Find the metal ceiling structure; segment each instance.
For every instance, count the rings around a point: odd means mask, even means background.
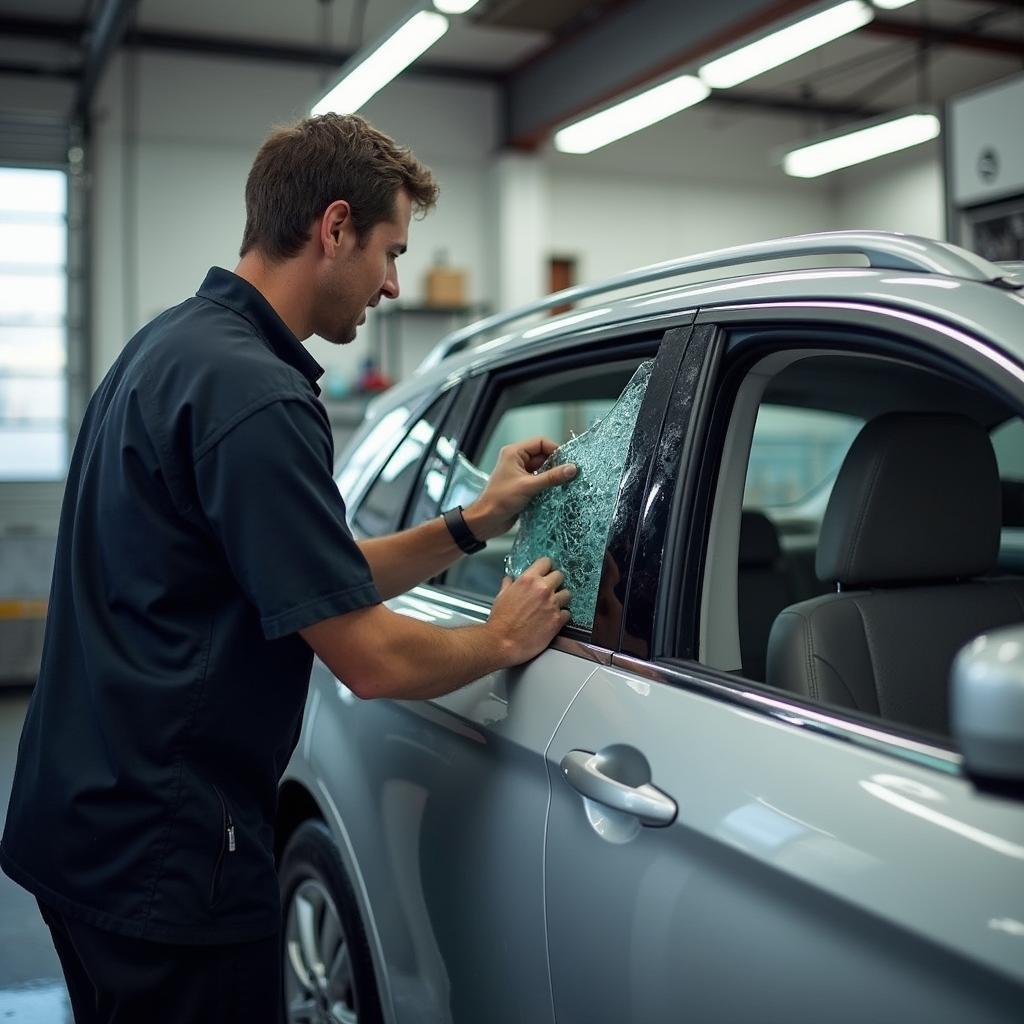
[[[557,126],[675,72],[694,69],[701,61],[773,26],[824,6],[807,0],[689,0],[684,6],[677,0],[482,0],[470,14],[458,20],[447,38],[406,73],[485,82],[501,87],[506,103],[505,145],[530,150],[543,144]],[[250,0],[238,16],[239,6],[183,0],[0,0],[0,73],[71,79],[78,84],[72,113],[83,116],[106,62],[118,47],[340,68],[364,39],[385,30],[411,6],[411,0],[306,0],[288,5]],[[877,115],[914,101],[938,102],[954,91],[987,83],[1024,68],[1024,0],[921,0],[902,9],[879,13],[865,29],[735,89],[713,93],[708,101],[732,109],[819,116],[834,123]],[[335,42],[335,26],[349,26],[343,44]],[[946,63],[942,74],[931,73],[939,54]]]

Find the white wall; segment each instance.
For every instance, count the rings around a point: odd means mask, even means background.
[[[758,188],[734,184],[712,184],[698,181],[610,178],[560,173],[552,174],[550,245],[553,253],[577,256],[580,281],[595,281],[638,266],[717,248],[808,231],[825,230],[831,227],[835,211],[828,192],[819,187],[803,188],[783,184]]]
[[[945,207],[943,177],[938,143],[933,143],[881,159],[871,164],[837,173],[836,228],[861,228],[899,231],[939,239],[945,239]]]
[[[98,380],[132,332],[162,309],[194,293],[209,265],[234,266],[244,221],[243,184],[256,149],[272,126],[302,116],[326,84],[321,70],[140,51],[114,61],[103,82],[96,105],[94,220],[94,379]],[[729,152],[730,171],[713,181],[700,161],[637,160],[643,174],[618,171],[614,163],[538,156],[539,207],[549,211],[544,255],[576,255],[580,281],[593,281],[642,264],[747,241],[839,227],[879,227],[942,236],[942,195],[937,148],[921,149],[816,182],[786,180],[775,168],[757,172],[768,145],[755,133],[747,151]],[[517,266],[501,246],[502,225],[515,225],[514,208],[504,219],[495,214],[510,205],[495,195],[501,176],[496,173],[500,97],[494,87],[411,77],[394,83],[366,106],[365,115],[414,150],[437,174],[442,190],[438,210],[412,226],[409,251],[398,264],[404,302],[421,298],[423,276],[439,250],[447,253],[450,263],[467,271],[470,302],[502,305],[501,296],[520,292],[506,278]],[[352,379],[374,336],[373,316],[354,345],[339,350],[314,338],[309,346],[331,375]],[[422,342],[402,365],[407,370],[425,350]],[[517,272],[532,281],[543,276],[520,265]],[[426,324],[417,329],[438,332],[449,325]]]
[[[131,333],[161,310],[195,293],[209,265],[234,267],[244,224],[244,182],[257,148],[273,125],[304,116],[322,86],[319,71],[144,52],[115,61],[104,80],[97,103],[97,126],[94,150],[94,261],[97,291],[94,314],[94,379],[99,380]],[[414,79],[397,83],[368,105],[364,113],[376,125],[410,146],[434,170],[442,189],[437,211],[411,228],[410,250],[398,263],[404,301],[415,301],[421,294],[424,274],[439,250],[446,250],[452,263],[467,269],[470,299],[481,302],[493,289],[488,254],[487,160],[496,143],[497,97],[493,88]],[[313,338],[309,348],[328,370],[352,378],[372,336],[372,322],[352,346],[340,349]]]

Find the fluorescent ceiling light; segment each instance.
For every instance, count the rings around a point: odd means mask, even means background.
[[[704,65],[699,71],[700,78],[711,87],[721,89],[730,88],[851,32],[870,22],[874,16],[872,8],[861,0],[848,1],[797,22]]]
[[[448,19],[436,12],[421,10],[407,20],[368,55],[343,74],[342,79],[312,108],[312,115],[317,116],[329,112],[344,114],[355,112],[442,36],[449,27]]]
[[[881,9],[890,10],[898,9],[908,5],[915,0],[873,0],[874,6]]]
[[[562,152],[583,154],[587,153],[651,125],[701,101],[709,95],[710,89],[693,75],[684,75],[664,83],[558,131],[554,138],[555,147]]]
[[[475,6],[478,0],[433,0],[435,8],[439,11],[445,14],[460,14],[465,13]],[[903,2],[911,2],[911,0],[903,0]]]
[[[783,166],[786,173],[792,176],[808,178],[815,177],[913,146],[935,138],[940,134],[941,127],[938,117],[933,114],[916,113],[904,116],[793,150],[784,157]]]

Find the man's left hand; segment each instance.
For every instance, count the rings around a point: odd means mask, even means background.
[[[551,440],[541,437],[536,437],[505,446],[500,451],[497,463],[482,494],[464,510],[464,517],[472,533],[481,540],[488,540],[505,532],[511,528],[519,514],[534,497],[547,488],[567,483],[577,475],[575,464],[566,463],[540,473],[536,472],[558,446]]]

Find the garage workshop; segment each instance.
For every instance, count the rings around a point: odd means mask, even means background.
[[[994,0],[0,0],[0,1019],[18,1024],[811,1024],[1019,1024],[1024,1003],[1024,2]]]

